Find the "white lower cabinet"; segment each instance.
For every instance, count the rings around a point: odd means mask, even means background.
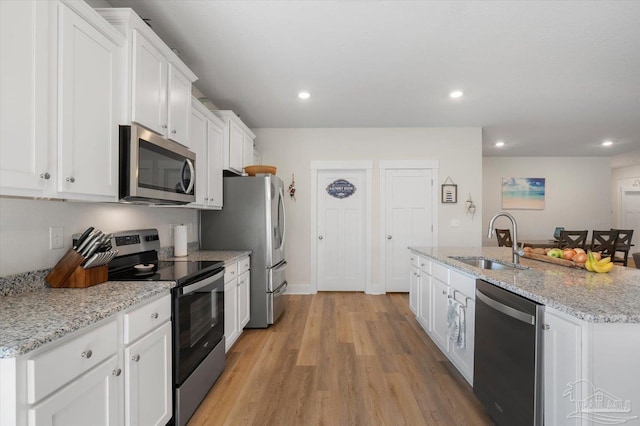
[[[224,291],[225,317],[225,353],[229,350],[238,339],[244,327],[250,321],[250,256],[246,256],[235,262],[225,265],[225,287]]]
[[[35,406],[28,411],[28,425],[33,426],[50,426],[59,425],[72,426],[101,425],[108,426],[121,424],[118,420],[119,379],[121,374],[121,369],[118,369],[118,357],[114,355],[102,364],[75,380],[70,384]]]
[[[473,378],[475,319],[475,278],[459,272],[446,265],[417,256],[414,252],[410,254],[410,272],[411,280],[416,280],[416,286],[411,285],[411,293],[415,292],[414,296],[410,295],[410,300],[417,300],[417,320],[430,337],[471,385]],[[465,318],[464,325],[464,344],[461,348],[449,339],[448,319],[449,299],[454,299],[463,305]]]
[[[420,277],[419,270],[416,266],[411,266],[410,270],[409,281],[410,285],[409,296],[409,306],[412,312],[419,318],[419,312],[418,308],[420,297],[419,293],[421,289],[419,285],[420,283]]]
[[[57,342],[46,345],[22,357],[9,359],[0,359],[0,426],[107,425],[165,425],[172,416],[171,296],[167,294],[113,316],[96,326],[81,330]]]

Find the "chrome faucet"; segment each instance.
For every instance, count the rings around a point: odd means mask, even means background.
[[[512,237],[513,263],[519,264],[519,257],[525,254],[522,248],[518,248],[517,237],[517,224],[515,218],[510,214],[505,212],[501,212],[492,217],[489,223],[488,238],[491,238],[494,232],[493,226],[495,221],[498,217],[503,216],[507,218],[511,221],[512,227]]]

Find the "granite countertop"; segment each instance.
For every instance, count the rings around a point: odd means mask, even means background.
[[[186,256],[182,257],[170,257],[165,260],[178,261],[224,261],[226,266],[239,260],[243,257],[251,254],[251,250],[202,250],[191,252]]]
[[[524,270],[483,270],[451,258],[449,256],[479,256],[511,263],[511,248],[486,247],[468,248],[450,248],[408,247],[411,251],[445,264],[463,272],[470,274],[517,294],[585,321],[597,323],[640,323],[640,270],[616,265],[610,273],[600,274],[520,257],[520,264],[529,268]]]
[[[176,283],[171,281],[159,282],[119,282],[111,281],[82,289],[44,287],[28,292],[0,297],[0,359],[17,357],[109,317],[131,306],[135,305],[162,293],[167,293]]]

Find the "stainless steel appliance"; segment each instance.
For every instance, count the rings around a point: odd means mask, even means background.
[[[542,415],[541,360],[541,330],[543,306],[481,280],[476,280],[476,289],[474,372],[473,390],[496,425],[542,425],[543,421]]]
[[[119,196],[121,200],[127,202],[151,204],[185,204],[195,201],[195,154],[180,144],[166,139],[138,125],[120,126],[119,145]]]
[[[200,244],[202,249],[225,249],[252,250],[250,280],[250,320],[246,327],[255,328],[264,328],[276,322],[284,311],[284,295],[287,285],[286,275],[285,236],[284,182],[275,175],[266,174],[249,177],[225,177],[223,185],[224,193],[224,205],[222,211],[200,211]]]
[[[157,251],[160,247],[157,229],[146,229],[115,233],[112,239],[112,244],[122,255],[114,259],[109,265],[109,281],[176,281],[176,286],[172,290],[172,331],[173,381],[174,385],[173,406],[174,423],[181,426],[186,424],[217,379],[225,367],[224,316],[224,263],[219,261],[158,261]]]

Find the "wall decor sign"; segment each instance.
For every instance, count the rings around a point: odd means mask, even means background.
[[[514,209],[543,210],[545,207],[545,178],[502,178],[502,209]]]
[[[348,197],[352,195],[356,192],[356,186],[346,180],[342,179],[338,179],[333,182],[329,184],[326,188],[327,193],[331,196],[339,199],[343,199]]]
[[[457,185],[453,183],[452,179],[448,176],[444,183],[441,187],[442,188],[441,195],[441,203],[457,203]]]

